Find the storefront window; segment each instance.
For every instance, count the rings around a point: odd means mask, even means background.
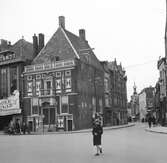
[[[8,96],[8,92],[7,85],[8,84],[7,79],[7,68],[4,68],[0,69],[0,98],[3,99],[1,98],[6,98]]]
[[[10,68],[10,93],[11,95],[14,91],[15,90],[17,89],[17,66],[14,66]]]

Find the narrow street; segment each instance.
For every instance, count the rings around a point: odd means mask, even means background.
[[[5,163],[10,163],[8,162],[17,163],[53,163],[57,162],[64,163],[90,163],[94,162],[115,163],[166,163],[167,157],[166,153],[167,149],[167,135],[147,132],[145,129],[148,126],[145,124],[137,124],[133,127],[104,131],[103,138],[103,149],[104,153],[99,156],[94,156],[95,151],[92,145],[92,137],[91,133],[60,134],[40,135],[28,135],[14,136],[0,135],[0,162]]]

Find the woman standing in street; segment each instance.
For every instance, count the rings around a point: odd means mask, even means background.
[[[97,153],[94,155],[98,156],[100,152],[101,153],[102,153],[101,140],[101,136],[103,133],[103,129],[100,123],[99,119],[96,119],[94,124],[92,132],[93,136],[93,145],[96,146]]]

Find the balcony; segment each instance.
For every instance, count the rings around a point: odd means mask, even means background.
[[[64,61],[60,61],[49,63],[40,64],[25,66],[25,68],[24,73],[37,72],[47,70],[56,69],[60,68],[71,67],[75,66],[75,61],[73,60],[62,60]]]
[[[39,97],[55,97],[56,95],[56,90],[54,89],[41,89],[39,93]]]

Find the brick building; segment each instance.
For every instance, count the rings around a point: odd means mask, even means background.
[[[29,64],[32,61],[33,57],[33,48],[32,44],[28,42],[23,39],[19,39],[15,44],[11,45],[11,43],[5,40],[1,40],[0,43],[0,130],[1,130],[6,126],[8,125],[10,120],[21,119],[22,119],[22,114],[23,110],[22,103],[22,86],[23,88],[21,75],[23,71],[25,65]]]
[[[61,15],[59,18],[59,26],[57,30],[51,38],[38,54],[36,58],[33,60],[32,65],[26,66],[24,72],[24,103],[25,115],[24,117],[31,126],[34,131],[46,129],[51,130],[61,129],[66,130],[74,130],[88,128],[92,126],[92,120],[97,112],[103,114],[103,105],[104,101],[103,97],[104,83],[103,81],[104,77],[103,69],[99,61],[96,57],[86,38],[85,31],[84,29],[79,30],[79,36],[76,35],[68,31],[65,27],[65,18]]]
[[[103,122],[107,125],[113,125],[126,124],[127,122],[127,90],[126,85],[127,79],[126,74],[124,69],[123,69],[121,63],[119,66],[116,61],[116,60],[112,62],[102,62],[102,63],[105,73],[104,83],[105,87],[104,91],[105,97],[104,117],[105,121]]]

